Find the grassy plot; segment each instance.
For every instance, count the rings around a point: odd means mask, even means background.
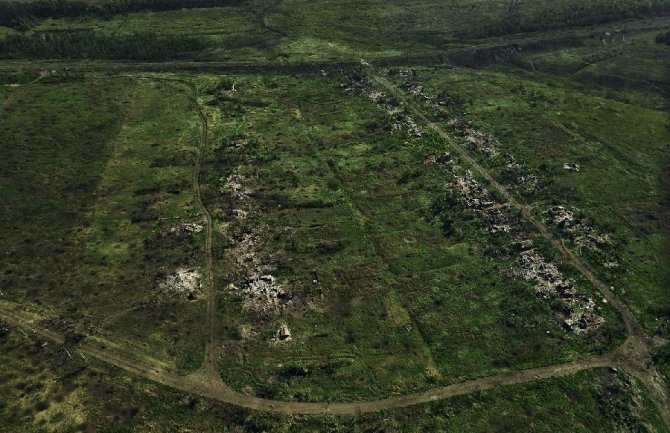
[[[665,251],[668,229],[663,216],[667,213],[667,182],[669,122],[660,87],[668,84],[660,81],[655,90],[646,83],[658,78],[650,76],[636,85],[620,86],[606,79],[619,64],[632,63],[640,50],[637,44],[643,44],[647,53],[656,50],[660,64],[667,47],[659,47],[646,37],[630,46],[625,46],[615,58],[582,69],[590,71],[589,85],[583,84],[584,76],[563,77],[499,67],[477,72],[439,69],[420,70],[416,81],[425,86],[428,93],[446,98],[451,113],[473,123],[474,128],[495,135],[498,149],[512,155],[525,171],[539,178],[539,186],[530,192],[525,191],[503,158],[478,155],[498,178],[513,185],[523,199],[529,201],[543,218],[550,219],[545,212],[554,205],[566,205],[583,224],[610,239],[598,248],[573,246],[629,304],[650,332],[668,336],[668,286],[670,267]],[[564,164],[578,164],[579,172],[564,168]],[[560,52],[551,56],[560,59]]]
[[[141,12],[114,16],[107,19],[94,19],[90,17],[50,19],[42,21],[38,26],[31,28],[35,32],[61,31],[68,30],[96,30],[118,34],[131,34],[137,32],[153,32],[159,34],[169,34],[182,33],[226,36],[230,37],[252,31],[257,30],[254,11],[238,8],[209,8],[207,9],[188,9],[154,12]]]
[[[195,111],[186,97],[189,88],[144,79],[140,81],[124,125],[114,143],[114,150],[103,171],[101,182],[95,193],[95,202],[79,234],[78,241],[86,245],[86,264],[79,274],[82,286],[92,288],[79,302],[89,314],[103,320],[102,328],[94,338],[133,356],[147,356],[168,367],[174,367],[181,371],[191,371],[199,366],[203,348],[204,290],[201,277],[204,258],[204,220],[197,210],[193,191],[192,176],[197,155],[199,127]],[[180,281],[178,275],[189,276],[201,280],[190,285]]]
[[[190,91],[144,80],[121,78],[55,83],[51,76],[37,83],[18,88],[0,123],[5,139],[3,147],[2,193],[7,212],[2,215],[6,230],[2,246],[7,253],[2,279],[3,297],[9,301],[37,306],[60,328],[91,337],[132,357],[149,357],[166,367],[186,372],[199,367],[203,349],[204,295],[200,276],[203,258],[203,220],[195,208],[192,180],[198,145],[199,128],[196,113],[184,93]]]
[[[121,81],[115,82],[93,80],[82,83],[70,82],[28,85],[16,89],[11,102],[3,107],[0,122],[3,137],[2,146],[1,194],[4,210],[1,216],[4,230],[1,244],[4,252],[2,283],[2,292],[9,300],[42,303],[72,303],[69,277],[72,264],[81,258],[81,248],[73,242],[73,235],[85,212],[90,206],[90,199],[100,179],[100,172],[111,152],[110,142],[118,130],[122,121],[123,109],[122,105],[127,99],[127,91]]]
[[[70,358],[60,347],[34,339],[28,339],[16,328],[0,325],[0,360],[3,366],[0,377],[0,426],[6,433],[40,432],[74,433],[79,432],[170,432],[187,429],[205,432],[311,432],[315,431],[352,432],[374,431],[407,432],[431,431],[469,433],[524,431],[541,432],[597,432],[608,433],[613,431],[666,432],[653,405],[638,384],[625,375],[607,370],[593,370],[566,377],[507,387],[422,405],[370,414],[333,417],[329,416],[293,416],[251,411],[175,391],[134,377],[75,353]]]
[[[342,77],[297,78],[227,76],[212,92],[209,111],[218,121],[213,153],[209,154],[205,171],[207,205],[213,213],[226,248],[215,247],[217,282],[221,297],[222,377],[233,386],[266,397],[303,400],[346,400],[407,392],[501,371],[563,361],[612,347],[620,335],[620,323],[607,306],[601,306],[607,325],[589,336],[567,334],[556,320],[550,304],[539,298],[525,281],[510,276],[515,265],[483,231],[478,222],[455,206],[451,211],[461,222],[457,235],[449,234],[430,214],[431,205],[445,196],[446,174],[422,162],[445,148],[430,136],[418,139],[401,132],[391,134],[385,126],[390,120],[367,101],[351,93]],[[291,331],[292,340],[276,342],[277,332],[284,323]]]

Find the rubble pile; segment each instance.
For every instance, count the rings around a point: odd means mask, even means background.
[[[410,135],[415,137],[419,137],[423,136],[424,132],[424,131],[421,127],[417,125],[413,118],[409,116],[404,116],[405,118],[403,123],[402,124],[407,130]]]
[[[234,255],[236,264],[242,268],[246,268],[253,272],[263,272],[271,270],[272,266],[267,264],[263,264],[263,261],[258,253],[259,248],[262,242],[261,236],[255,232],[247,232],[235,237],[236,243],[232,250]]]
[[[395,105],[388,99],[384,93],[376,89],[373,82],[366,76],[362,76],[355,74],[350,74],[348,77],[352,84],[352,88],[346,88],[345,91],[353,90],[372,101],[377,107],[385,111],[395,121],[391,126],[391,132],[395,133],[406,130],[410,136],[417,137],[422,137],[425,132],[416,122],[412,117],[405,113],[402,109]]]
[[[521,268],[514,273],[519,277],[535,283],[535,289],[540,296],[558,303],[561,321],[567,330],[576,333],[583,333],[600,326],[604,319],[599,315],[594,301],[579,294],[572,281],[566,278],[553,263],[547,262],[528,240],[517,240],[512,250]],[[480,131],[453,113],[447,105],[447,99],[436,98],[427,94],[422,86],[414,84],[411,79],[417,74],[414,70],[408,69],[397,72],[406,81],[400,86],[418,102],[438,113],[454,131],[458,133],[467,147],[489,158],[495,158],[507,166],[511,180],[528,193],[535,191],[540,183],[539,178],[517,163],[513,155],[501,151],[495,135]],[[425,165],[448,166],[453,177],[447,186],[457,194],[463,206],[479,214],[488,233],[511,233],[518,221],[518,216],[510,204],[496,200],[474,177],[470,171],[462,171],[450,152],[428,156],[423,162]],[[391,126],[392,132],[406,131],[419,138],[423,132],[410,117],[383,94],[375,89],[371,80],[364,76],[350,76],[355,91],[368,98],[397,122]],[[575,219],[573,215],[556,209],[549,214],[564,234],[571,234],[577,245],[587,245],[590,241],[597,243],[607,237],[595,237],[594,231]],[[566,165],[566,169],[578,171],[580,166],[574,164]],[[262,298],[267,291],[260,290],[258,298]],[[267,280],[270,285],[275,280]],[[275,301],[265,301],[270,304]]]
[[[425,94],[423,86],[417,85],[413,83],[408,81],[401,86],[410,94],[416,99],[426,106],[430,107],[434,110],[441,112],[446,112],[446,102],[437,100],[432,96]]]
[[[271,259],[261,254],[267,227],[261,226],[252,231],[246,231],[233,236],[234,244],[230,251],[239,270],[243,272],[241,282],[237,286],[231,283],[230,288],[236,292],[243,294],[245,298],[244,304],[246,309],[271,313],[279,312],[292,303],[292,297],[274,277],[268,273],[275,269]]]
[[[466,125],[462,131],[464,135],[464,140],[467,145],[473,149],[485,155],[490,158],[496,157],[500,155],[500,152],[497,148],[495,141],[495,137],[489,133],[481,132],[471,127]]]
[[[574,212],[568,209],[564,206],[553,206],[545,212],[551,223],[558,228],[562,235],[572,240],[580,248],[585,248],[593,250],[597,250],[602,246],[609,243],[610,239],[608,235],[600,235],[591,227],[583,222],[575,216]]]
[[[517,178],[517,183],[523,190],[527,192],[531,192],[538,188],[539,183],[539,179],[536,175],[532,174],[520,174]]]
[[[157,289],[160,301],[166,300],[177,297],[184,297],[189,300],[194,300],[201,288],[201,280],[200,273],[194,269],[181,268],[170,274],[166,277],[158,284]]]
[[[424,160],[424,165],[448,165],[453,163],[452,157],[449,152],[445,152],[438,155],[433,155]]]
[[[481,215],[486,229],[489,233],[510,232],[514,222],[510,206],[506,203],[499,203],[490,195],[488,191],[479,184],[468,169],[462,176],[455,175],[449,185],[453,189],[457,191],[464,207],[475,211]]]
[[[269,312],[275,312],[280,311],[292,303],[292,297],[276,280],[274,276],[269,275],[253,275],[247,278],[243,283],[240,288],[233,286],[233,289],[239,290],[246,295],[245,308],[258,311]]]
[[[192,234],[198,233],[202,231],[204,227],[200,224],[194,223],[184,223],[170,228],[169,232],[181,238],[186,237]]]
[[[583,333],[600,326],[603,322],[603,318],[596,313],[595,302],[591,299],[579,295],[574,287],[574,283],[563,275],[554,264],[546,262],[544,258],[536,249],[527,249],[519,253],[518,258],[521,269],[521,277],[528,281],[534,281],[536,291],[546,299],[557,300],[563,307],[560,312],[564,326],[571,331],[577,333]]]
[[[245,176],[237,174],[233,174],[225,178],[221,178],[220,181],[224,183],[221,192],[225,192],[230,194],[236,199],[243,199],[248,197],[253,191],[247,186],[248,180]]]

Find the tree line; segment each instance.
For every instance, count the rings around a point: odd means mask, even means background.
[[[529,5],[519,0],[510,0],[508,6],[500,17],[484,19],[481,24],[473,26],[460,32],[457,36],[464,38],[476,38],[489,37],[526,32],[553,30],[573,26],[580,26],[597,25],[627,19],[670,15],[670,0],[650,0],[643,2],[629,2],[606,0],[598,0],[553,2],[551,6]]]
[[[87,31],[63,31],[13,35],[0,40],[0,58],[59,58],[82,59],[119,59],[161,61],[187,57],[213,46],[212,40],[205,37],[174,35],[159,35],[147,32],[122,35],[109,35]]]
[[[98,4],[94,4],[81,0],[36,0],[32,1],[0,1],[0,25],[14,28],[18,30],[25,30],[30,27],[32,22],[42,19],[51,18],[76,17],[86,15],[90,15],[107,18],[116,14],[146,11],[162,11],[189,8],[225,7],[240,5],[244,0],[114,0]]]

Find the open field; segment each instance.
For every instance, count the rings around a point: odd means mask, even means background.
[[[670,432],[670,258],[669,250],[670,84],[670,5],[666,0],[570,2],[396,1],[135,0],[124,2],[31,2],[0,2],[0,242],[0,429],[10,432],[276,432],[327,431],[562,432]]]
[[[239,387],[250,386],[256,395],[304,400],[349,399],[409,391],[502,371],[521,365],[527,367],[569,360],[580,354],[601,352],[615,344],[621,334],[616,316],[603,304],[606,325],[587,337],[567,334],[551,313],[551,305],[534,296],[524,280],[506,277],[516,267],[512,260],[498,255],[499,249],[475,221],[460,225],[458,234],[445,237],[441,224],[430,216],[431,207],[442,198],[445,175],[422,162],[442,149],[438,140],[412,137],[405,131],[390,135],[378,126],[387,123],[383,112],[375,113],[373,105],[347,90],[348,82],[339,77],[304,78],[290,81],[275,77],[226,77],[226,82],[235,82],[236,93],[215,104],[212,117],[236,110],[242,113],[220,121],[220,143],[205,171],[207,206],[213,213],[227,247],[218,266],[225,331],[223,367],[225,382]],[[255,301],[251,286],[263,274],[272,275],[285,294],[274,299]],[[293,341],[277,344],[269,343],[283,323],[292,331]],[[454,209],[454,218],[471,218]]]

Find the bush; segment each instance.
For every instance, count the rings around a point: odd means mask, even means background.
[[[656,43],[660,44],[664,43],[665,44],[670,45],[670,31],[667,32],[658,34],[655,39]]]

